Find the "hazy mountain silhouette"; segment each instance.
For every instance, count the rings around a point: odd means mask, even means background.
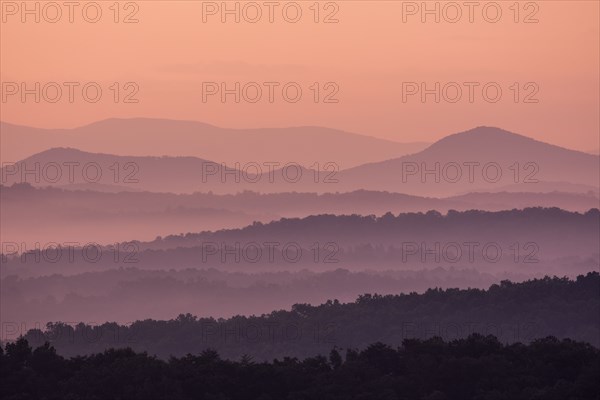
[[[600,215],[597,208],[582,214],[569,212],[555,208],[528,208],[523,210],[491,212],[473,210],[464,212],[450,211],[445,215],[435,211],[420,213],[386,214],[380,217],[351,215],[345,216],[319,215],[302,218],[286,218],[266,224],[257,222],[243,228],[216,230],[165,236],[149,242],[136,242],[119,245],[120,257],[115,261],[113,243],[102,247],[103,257],[92,258],[77,245],[73,251],[64,250],[58,260],[43,245],[41,250],[27,249],[27,253],[21,256],[13,251],[2,259],[2,276],[13,274],[37,275],[111,269],[118,265],[155,269],[207,268],[212,267],[230,271],[260,272],[265,271],[296,271],[305,268],[320,271],[342,268],[357,270],[416,269],[437,267],[476,268],[492,273],[519,272],[565,275],[587,272],[598,268],[600,256]],[[123,261],[125,256],[132,256],[128,262]]]
[[[130,185],[104,184],[96,183],[72,183],[74,184],[69,184],[54,186],[45,186],[48,187],[54,187],[66,190],[73,191],[82,191],[105,192],[109,193],[130,192],[140,192],[141,190]]]
[[[125,191],[118,193],[107,191],[98,192],[87,190],[65,190],[61,188],[35,188],[27,184],[21,184],[3,188],[0,192],[2,220],[1,230],[3,242],[25,243],[28,247],[38,243],[46,243],[54,241],[59,243],[75,241],[80,242],[111,243],[135,239],[152,240],[157,236],[198,230],[215,230],[226,228],[243,227],[255,221],[270,221],[280,217],[267,211],[262,214],[244,211],[240,208],[230,210],[225,208],[216,201],[202,201],[197,197],[145,192],[133,192]]]
[[[166,319],[183,312],[189,312],[207,316],[228,318],[237,315],[259,315],[277,309],[288,308],[297,303],[320,304],[332,298],[345,302],[354,300],[363,293],[394,294],[400,292],[422,292],[432,287],[449,288],[486,288],[502,279],[517,281],[544,276],[521,272],[497,275],[472,269],[441,268],[403,271],[395,270],[377,272],[365,271],[353,272],[341,269],[318,273],[306,270],[294,272],[286,271],[259,273],[227,272],[216,269],[150,270],[129,267],[93,272],[82,271],[73,275],[54,274],[37,277],[18,277],[14,275],[1,279],[0,322],[20,321],[32,326],[36,323],[44,324],[54,321],[114,321],[122,323],[149,318]]]
[[[44,129],[1,123],[2,147],[1,156],[4,161],[15,162],[39,152],[55,147],[72,147],[89,152],[131,156],[192,156],[226,163],[232,166],[238,161],[241,165],[251,162],[295,162],[309,168],[314,163],[333,162],[344,168],[405,155],[424,149],[428,144],[423,142],[413,143],[401,143],[333,129],[309,126],[302,127],[253,129],[226,129],[199,122],[141,118],[128,119],[109,119],[72,129]]]
[[[333,166],[326,167],[322,164],[316,169],[275,166],[271,170],[263,165],[260,169],[245,167],[241,170],[208,160],[192,157],[143,157],[90,153],[74,149],[56,148],[39,153],[20,161],[21,169],[31,169],[37,162],[43,167],[51,163],[80,162],[74,182],[69,181],[64,167],[62,179],[55,183],[42,179],[39,185],[63,185],[90,183],[82,175],[82,167],[88,163],[98,163],[104,175],[97,182],[107,185],[126,185],[136,189],[158,192],[191,193],[197,191],[224,193],[236,193],[247,189],[264,193],[287,192],[345,192],[363,189],[426,196],[443,197],[477,191],[495,192],[500,191],[535,192],[564,191],[585,193],[589,191],[598,192],[600,157],[551,145],[495,128],[482,127],[449,136],[435,143],[419,153],[339,171]],[[24,180],[17,174],[4,176],[8,167],[4,166],[3,183],[10,184]],[[34,185],[33,176],[29,174],[26,180]],[[115,165],[119,167],[120,176],[114,174]],[[131,183],[131,178],[138,179],[139,183]]]
[[[467,204],[470,209],[475,209],[493,211],[507,210],[513,208],[521,209],[535,206],[544,207],[557,207],[565,210],[582,212],[600,206],[600,201],[597,194],[591,193],[547,192],[548,193],[528,192],[518,192],[505,191],[492,193],[482,192],[474,192],[446,198],[448,200],[460,203]]]
[[[240,169],[212,161],[193,157],[176,157],[122,156],[100,153],[91,153],[72,148],[52,148],[19,161],[14,165],[6,165],[1,169],[2,177],[2,184],[28,183],[34,186],[54,186],[70,188],[84,187],[91,190],[97,183],[101,187],[99,191],[111,188],[126,186],[131,190],[142,191],[181,193],[205,192],[226,193],[235,193],[247,190],[269,193],[297,191],[316,191],[325,192],[334,191],[338,183],[329,183],[329,176],[335,176],[337,171],[329,172],[307,169],[296,163],[285,168],[285,164],[244,168]]]
[[[522,183],[502,185],[495,187],[489,187],[487,191],[488,193],[509,192],[521,192],[525,190],[532,190],[532,192],[540,193],[557,192],[579,194],[589,194],[598,196],[600,193],[600,186],[596,185],[594,186],[583,184],[579,184],[568,182],[551,182],[539,181],[533,185],[531,184],[526,185]]]
[[[600,179],[600,157],[577,151],[566,149],[493,127],[479,127],[474,129],[445,137],[419,153],[381,162],[364,165],[340,172],[339,177],[341,188],[358,186],[366,189],[391,191],[414,194],[443,196],[474,191],[489,191],[499,187],[518,183],[520,187],[519,191],[537,192],[535,180],[545,182],[545,192],[551,182],[567,182],[597,187]],[[432,173],[421,175],[425,170],[434,171],[439,162],[439,182],[436,182],[436,175]],[[472,162],[479,163],[479,166],[473,165],[473,179],[469,179],[469,167],[463,164]],[[483,167],[488,163],[497,163],[498,168],[490,164],[484,176]],[[498,170],[502,173],[496,182]],[[410,174],[416,169],[416,173]]]
[[[107,154],[86,152],[71,148],[52,148],[17,162],[18,172],[11,173],[12,166],[4,166],[2,170],[3,184],[8,184],[23,182],[36,186],[76,186],[83,185],[87,188],[91,188],[98,184],[102,187],[118,185],[137,190],[147,190],[157,192],[166,192],[181,193],[197,191],[205,188],[209,190],[214,186],[218,189],[226,190],[227,180],[222,184],[220,178],[221,164],[195,157],[152,157],[122,156]],[[203,169],[208,164],[217,172],[213,175],[205,174],[207,182],[203,182]],[[38,164],[38,176],[33,173],[23,175],[22,171],[35,169]],[[58,165],[60,169],[60,176],[55,172],[57,168],[51,168],[50,165]],[[233,185],[232,191],[236,188],[236,183],[232,177],[229,186]],[[78,163],[73,165],[71,174],[69,163]]]
[[[71,190],[50,187],[34,188],[26,183],[2,188],[0,192],[0,206],[3,217],[2,232],[4,241],[32,243],[56,241],[60,242],[76,240],[103,243],[136,239],[144,241],[151,240],[158,236],[202,230],[213,230],[246,226],[257,220],[265,223],[285,217],[290,218],[321,214],[366,215],[383,215],[387,213],[424,212],[434,209],[444,213],[450,210],[463,211],[473,209],[492,211],[540,206],[545,207],[558,207],[566,210],[583,212],[598,206],[598,197],[594,195],[555,192],[551,193],[474,193],[448,198],[431,198],[384,192],[362,191],[323,194],[309,193],[291,193],[261,194],[254,192],[244,192],[233,195],[222,195],[206,193],[182,194],[131,191],[113,192],[130,186],[89,184],[71,185]],[[92,191],[86,188],[98,186],[101,192]]]

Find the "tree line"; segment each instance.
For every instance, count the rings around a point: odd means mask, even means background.
[[[222,359],[217,351],[208,349],[198,353],[165,360],[129,349],[111,349],[95,354],[67,359],[57,354],[55,349],[47,343],[34,349],[22,338],[0,350],[0,368],[2,379],[0,398],[13,400],[40,399],[105,399],[150,400],[154,399],[261,400],[340,399],[429,400],[519,400],[542,399],[573,400],[598,399],[600,391],[600,351],[589,344],[551,337],[536,340],[527,345],[519,344],[504,345],[492,336],[473,334],[466,338],[447,342],[438,337],[427,339],[406,339],[398,349],[382,343],[375,343],[362,350],[332,348],[327,357],[322,355],[303,359],[288,357],[267,362],[256,362],[247,355],[235,361]]]

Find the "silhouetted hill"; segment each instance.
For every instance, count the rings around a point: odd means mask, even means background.
[[[157,192],[186,192],[192,188],[201,189],[203,181],[202,177],[203,165],[210,164],[220,171],[221,166],[210,161],[192,157],[146,157],[118,156],[110,154],[90,153],[71,148],[52,148],[17,162],[17,171],[12,167],[4,166],[2,170],[2,180],[5,185],[16,183],[28,183],[35,186],[55,186],[93,184],[126,186],[138,190],[149,190]],[[36,167],[38,172],[25,174],[26,169],[35,171]],[[206,174],[206,180],[217,179]]]
[[[473,333],[492,334],[507,343],[519,342],[524,343],[549,335],[586,341],[598,346],[600,330],[600,275],[596,271],[572,280],[547,277],[521,283],[506,281],[493,285],[487,290],[431,289],[422,294],[415,293],[383,296],[368,294],[362,295],[354,302],[343,304],[334,299],[320,305],[296,304],[289,310],[249,317],[236,316],[228,319],[198,318],[188,313],[168,321],[142,320],[125,327],[109,322],[101,325],[71,324],[62,323],[50,324],[44,332],[34,328],[24,337],[32,343],[48,341],[63,355],[90,354],[114,347],[128,347],[164,358],[193,354],[212,348],[228,359],[238,359],[245,354],[257,360],[270,360],[276,357],[304,357],[326,352],[333,346],[344,348],[364,348],[375,341],[393,346],[400,345],[404,339],[424,339],[437,336],[447,339],[463,338]]]
[[[32,243],[56,241],[61,242],[74,240],[107,243],[134,239],[144,241],[151,240],[158,236],[204,230],[213,230],[246,226],[256,221],[265,223],[285,217],[289,218],[325,214],[350,215],[354,214],[382,216],[387,213],[424,212],[434,209],[444,213],[450,210],[464,211],[474,209],[493,211],[540,206],[545,207],[556,207],[570,211],[584,212],[599,205],[598,197],[591,194],[561,193],[520,193],[516,192],[474,193],[448,198],[431,198],[384,192],[362,191],[323,194],[309,193],[291,193],[261,194],[254,192],[244,192],[233,195],[222,195],[207,193],[182,194],[141,192],[118,193],[132,187],[95,184],[82,184],[68,190],[61,188],[34,188],[26,184],[0,188],[0,207],[2,211],[4,241]],[[52,231],[43,228],[52,225]],[[96,187],[100,192],[90,191]],[[78,237],[72,237],[75,230]]]
[[[7,185],[26,183],[35,186],[83,186],[89,189],[98,184],[100,190],[108,186],[125,186],[136,191],[187,193],[197,192],[234,193],[251,190],[268,193],[298,191],[328,191],[335,188],[336,182],[329,182],[337,171],[327,172],[320,169],[307,169],[297,164],[240,165],[239,168],[195,157],[147,156],[119,156],[111,154],[85,152],[74,148],[52,148],[10,165],[5,164],[1,170],[2,184]]]
[[[296,358],[286,357],[267,363],[258,363],[248,356],[242,356],[239,361],[223,360],[217,351],[209,350],[163,361],[144,353],[136,353],[130,349],[109,350],[86,357],[67,360],[56,354],[56,350],[48,344],[32,349],[25,338],[7,345],[5,353],[0,347],[0,360],[5,381],[0,390],[0,396],[10,398],[51,398],[162,399],[219,399],[246,400],[293,399],[352,400],[375,399],[435,400],[520,399],[567,399],[596,400],[600,386],[597,376],[599,372],[600,352],[589,344],[549,337],[537,340],[530,344],[503,345],[492,335],[471,334],[465,339],[446,341],[439,338],[405,340],[397,350],[382,343],[371,344],[362,350],[332,348],[327,358],[326,353],[300,361]]]
[[[487,127],[479,127],[468,131],[448,136],[438,141],[419,153],[385,161],[363,165],[339,173],[340,188],[359,186],[366,189],[391,191],[422,195],[444,196],[473,191],[493,191],[492,188],[519,183],[520,191],[535,192],[536,181],[549,182],[568,182],[597,187],[600,179],[600,157],[577,151],[569,150],[497,128]]]
[[[337,268],[381,270],[390,268],[407,269],[442,266],[475,267],[491,272],[526,270],[531,273],[565,274],[570,275],[596,269],[600,258],[600,212],[596,208],[583,213],[570,212],[554,208],[527,208],[522,210],[490,212],[473,210],[464,212],[450,211],[445,215],[438,212],[393,214],[387,213],[381,217],[352,215],[317,215],[304,218],[285,218],[266,224],[257,222],[243,228],[216,230],[165,236],[150,242],[132,242],[127,245],[139,266],[145,268],[218,267],[235,271],[296,270],[307,268],[323,271]],[[57,261],[46,255],[48,246],[28,252],[23,256],[13,255],[2,260],[2,276],[12,273],[24,274],[60,272],[77,273],[83,269],[105,269],[121,263],[106,255],[114,251],[110,245],[105,247],[105,256],[91,262],[85,258],[84,252],[76,249],[73,259],[65,256]]]
[[[352,272],[341,268],[320,273],[307,270],[249,273],[245,271],[229,272],[214,268],[206,269],[174,269],[152,270],[129,267],[93,272],[84,269],[73,275],[48,274],[37,277],[7,276],[0,281],[0,323],[7,327],[15,321],[30,327],[56,321],[112,321],[123,324],[142,319],[168,319],[177,314],[190,312],[201,317],[229,318],[238,315],[260,315],[276,309],[287,309],[297,303],[320,304],[334,297],[342,302],[351,302],[364,293],[396,294],[400,292],[423,292],[432,287],[447,288],[486,288],[504,278],[517,282],[544,276],[529,273],[525,270],[511,273],[493,274],[485,270],[448,268],[410,270],[364,271]]]
[[[295,162],[307,167],[315,163],[333,162],[344,168],[387,159],[419,151],[426,147],[428,143],[400,143],[328,128],[307,126],[303,127],[248,129],[226,129],[199,122],[143,118],[121,119],[112,118],[73,129],[42,129],[1,123],[1,130],[3,146],[1,156],[4,161],[14,162],[54,147],[74,147],[91,153],[108,153],[125,156],[190,156],[209,159],[234,166],[236,162],[242,164],[253,162]]]
[[[40,166],[42,178],[37,183],[31,173],[26,175],[14,174],[4,166],[2,180],[4,184],[27,182],[37,185],[61,185],[90,183],[90,176],[93,181],[98,168],[103,174],[97,181],[105,185],[127,185],[137,189],[160,192],[191,193],[197,191],[224,193],[234,193],[249,190],[265,193],[286,192],[345,192],[359,190],[386,191],[413,195],[443,197],[477,191],[494,192],[498,191],[541,192],[558,191],[597,192],[600,178],[600,157],[551,145],[495,128],[480,127],[469,131],[449,136],[418,153],[343,170],[341,164],[329,158],[302,166],[292,159],[283,160],[266,145],[263,150],[278,164],[266,164],[259,159],[247,164],[241,163],[222,164],[216,152],[210,160],[194,157],[162,157],[120,156],[60,148],[43,151],[18,162],[21,171],[31,170],[37,162]],[[55,166],[74,162],[80,163],[75,169],[75,181],[69,180],[68,167],[61,167],[62,177],[54,182]],[[252,146],[245,147],[239,143],[229,148],[240,148],[247,154],[252,154]],[[304,154],[311,154],[308,148],[298,145]],[[82,175],[85,165],[91,165],[87,175]],[[313,142],[306,139],[306,145],[313,146]]]

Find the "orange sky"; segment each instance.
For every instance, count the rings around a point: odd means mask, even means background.
[[[39,127],[72,127],[111,117],[152,117],[197,120],[225,127],[268,127],[306,125],[321,125],[401,141],[433,141],[447,134],[481,125],[497,126],[570,148],[593,151],[599,147],[599,1],[557,1],[519,2],[519,23],[514,23],[514,1],[498,1],[503,14],[497,24],[484,20],[482,7],[489,2],[478,2],[470,24],[467,6],[461,6],[462,17],[458,23],[435,22],[432,15],[422,24],[420,14],[402,16],[412,2],[390,1],[356,1],[320,2],[319,24],[314,22],[314,1],[297,1],[303,15],[298,23],[287,23],[282,14],[283,1],[275,8],[273,24],[268,21],[269,8],[259,1],[263,15],[258,23],[234,22],[231,15],[227,23],[220,22],[220,14],[207,16],[207,23],[203,23],[203,9],[209,1],[154,1],[120,2],[119,24],[114,22],[114,1],[98,1],[103,13],[98,24],[84,21],[81,10],[87,2],[79,2],[70,24],[67,7],[60,7],[63,14],[57,23],[46,22],[42,13],[38,24],[30,14],[26,22],[21,22],[21,2],[0,1],[2,14],[0,74],[3,85],[2,121]],[[224,104],[217,95],[203,102],[202,82],[225,82],[232,88],[235,82],[281,82],[298,82],[304,95],[298,103],[286,103],[277,87],[271,104],[266,87],[258,103],[234,102],[232,94]],[[73,104],[68,101],[67,88],[57,103],[35,103],[31,94],[23,104],[19,95],[6,95],[11,82],[43,85],[49,82],[97,82],[104,92],[98,103],[87,103],[76,88]],[[403,82],[426,82],[429,88],[436,82],[456,82],[464,88],[462,98],[457,103],[434,102],[431,94],[423,104],[417,94],[402,102]],[[468,90],[462,82],[497,83],[504,92],[498,103],[486,102],[476,87],[472,104],[468,100]],[[125,82],[136,82],[138,103],[115,103],[110,86],[119,81],[122,95]],[[310,86],[319,81],[321,98],[334,87],[323,88],[327,82],[336,82],[338,103],[315,103]],[[536,103],[523,103],[523,97],[537,87]],[[520,101],[515,104],[511,87],[517,81],[520,86]],[[336,10],[337,23],[322,23],[326,15]],[[127,24],[121,21],[132,11],[140,22]],[[445,6],[448,19],[456,12],[440,1],[440,10]],[[524,18],[532,13],[539,23],[523,23]],[[46,18],[54,18],[55,10],[48,8]],[[294,8],[288,4],[288,16],[294,16]],[[247,8],[247,16],[252,19],[255,11]],[[495,16],[493,7],[486,16]],[[525,89],[527,81],[536,84]],[[36,2],[27,2],[32,9]]]

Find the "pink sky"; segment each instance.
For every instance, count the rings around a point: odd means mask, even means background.
[[[286,23],[278,6],[270,24],[263,5],[263,16],[260,22],[221,23],[217,14],[202,22],[202,1],[136,1],[138,24],[113,23],[112,2],[100,2],[103,13],[99,23],[87,23],[76,9],[73,22],[69,24],[66,7],[59,22],[21,22],[19,11],[13,15],[8,1],[2,1],[1,50],[1,81],[43,85],[48,82],[98,82],[104,93],[99,103],[86,103],[77,90],[73,104],[67,100],[66,88],[60,101],[35,103],[30,95],[24,104],[17,93],[2,102],[2,121],[38,127],[74,127],[110,117],[150,117],[195,120],[226,127],[265,127],[321,125],[399,141],[433,141],[444,135],[482,125],[497,126],[570,148],[589,151],[599,148],[599,3],[595,1],[558,1],[520,2],[519,24],[514,22],[513,1],[500,1],[502,16],[498,23],[487,22],[482,15],[483,1],[475,10],[473,23],[469,23],[466,6],[458,23],[420,21],[420,14],[408,16],[405,24],[401,13],[408,2],[374,1],[337,2],[337,23],[314,23],[313,1],[298,2],[304,14],[298,23]],[[220,102],[216,95],[202,102],[202,82],[257,83],[270,82],[297,82],[303,89],[303,99],[296,103],[287,103],[276,90],[274,103],[268,102],[265,90],[260,102]],[[476,88],[474,103],[469,103],[465,85],[461,101],[433,103],[433,95],[423,104],[417,95],[402,102],[402,82],[425,82],[432,88],[435,82],[458,82],[498,83],[504,94],[498,103],[487,103]],[[139,87],[136,104],[113,103],[110,87],[114,82],[135,82]],[[319,81],[323,95],[325,82],[335,82],[339,88],[338,103],[315,103],[309,85]],[[511,87],[516,81],[521,85],[521,98],[532,90],[522,88],[529,81],[538,86],[537,103],[514,102]],[[320,20],[336,8],[320,2]],[[534,12],[539,23],[523,23],[524,17]],[[121,2],[120,20],[136,8],[123,9],[126,2]]]

